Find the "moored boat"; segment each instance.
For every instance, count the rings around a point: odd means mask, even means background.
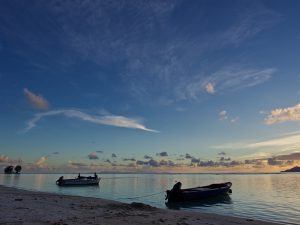
[[[171,190],[167,190],[166,200],[168,200],[168,202],[178,202],[195,201],[213,197],[223,195],[230,193],[231,193],[231,189],[232,183],[230,182],[223,183],[213,184],[206,186],[197,187],[193,188],[185,189],[181,189],[181,183],[179,182],[175,184]]]
[[[96,172],[95,174],[92,178],[92,176],[86,177],[78,175],[78,177],[73,179],[64,179],[64,178],[62,175],[56,182],[56,184],[60,186],[77,186],[94,185],[99,185],[100,180],[101,178],[96,175]]]

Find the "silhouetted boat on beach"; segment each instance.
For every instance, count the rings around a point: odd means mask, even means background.
[[[171,190],[167,190],[166,200],[169,202],[181,202],[192,201],[196,201],[209,198],[227,194],[232,192],[231,189],[232,183],[230,182],[215,184],[211,184],[211,185],[192,188],[186,189],[181,189],[181,183],[179,182],[175,184]]]
[[[71,179],[64,179],[64,178],[62,175],[56,182],[56,184],[60,186],[84,186],[95,185],[99,185],[99,183],[101,178],[97,176],[96,172],[94,176],[87,176],[89,177],[82,176],[79,174],[77,178]]]
[[[209,207],[217,205],[225,205],[232,204],[232,201],[229,194],[222,194],[224,195],[219,195],[212,197],[208,198],[204,198],[200,200],[187,201],[181,202],[166,202],[165,205],[170,209],[180,210],[181,209],[195,209],[205,207]]]

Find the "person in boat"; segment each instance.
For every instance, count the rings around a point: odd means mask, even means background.
[[[78,179],[81,179],[82,178],[80,172],[78,175]]]
[[[181,182],[177,182],[173,187],[171,190],[171,192],[175,194],[176,192],[176,194],[181,192],[181,188],[182,184]]]
[[[177,182],[173,187],[171,190],[167,190],[166,200],[171,198],[180,198],[181,188],[182,184],[181,182]]]
[[[58,181],[63,181],[64,177],[62,176],[60,177],[59,177]]]
[[[95,171],[94,175],[94,179],[98,179],[98,177]]]

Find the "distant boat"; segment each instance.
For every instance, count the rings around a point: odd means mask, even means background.
[[[206,186],[192,188],[186,189],[181,189],[181,183],[179,182],[174,185],[174,186],[171,190],[167,190],[166,200],[168,200],[168,202],[178,202],[195,201],[227,194],[232,192],[230,188],[231,188],[232,184],[231,182],[221,183],[217,184],[213,184]]]
[[[56,182],[56,184],[59,186],[78,186],[95,185],[99,185],[100,180],[101,178],[96,175],[87,177],[81,176],[80,177],[80,173],[77,178],[71,179],[64,179],[64,178],[62,175]]]

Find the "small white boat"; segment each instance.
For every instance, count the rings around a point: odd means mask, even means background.
[[[64,179],[64,178],[62,175],[56,182],[56,184],[60,186],[77,186],[94,185],[99,185],[100,179],[102,179],[95,174],[93,177],[91,176],[88,177],[80,176],[80,173],[79,176],[77,178],[71,179]]]

